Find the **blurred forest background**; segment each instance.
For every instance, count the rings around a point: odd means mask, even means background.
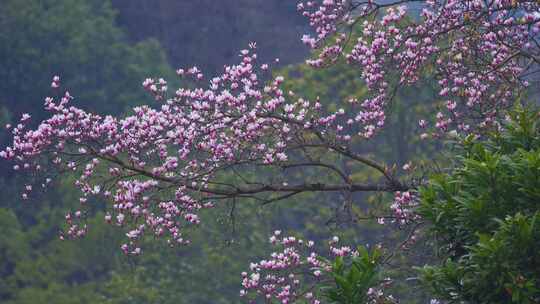
[[[79,107],[96,112],[118,115],[129,112],[133,105],[154,102],[140,86],[145,77],[162,77],[177,85],[181,84],[173,72],[176,68],[196,65],[210,75],[218,73],[225,64],[235,64],[239,51],[251,41],[257,41],[261,62],[272,62],[277,57],[281,58],[279,69],[273,72],[287,76],[287,87],[311,99],[318,97],[328,107],[335,107],[337,102],[354,96],[361,97],[366,91],[359,83],[352,68],[343,64],[321,71],[311,70],[301,63],[309,53],[299,40],[308,27],[295,10],[296,1],[232,0],[0,0],[0,125],[15,123],[23,113],[30,113],[35,124],[47,115],[42,109],[43,101],[49,93],[52,75],[60,75]],[[365,212],[368,203],[382,210],[389,197],[359,194],[348,198],[352,205],[344,206],[342,194],[298,196],[291,200],[265,206],[249,201],[226,204],[210,212],[200,228],[193,231],[193,246],[171,249],[158,242],[147,241],[142,257],[126,258],[119,249],[122,232],[107,225],[103,219],[104,202],[93,201],[95,212],[89,220],[90,234],[85,240],[61,242],[57,237],[66,211],[76,206],[78,197],[69,177],[57,181],[54,187],[23,202],[19,197],[26,177],[13,174],[8,162],[0,162],[0,303],[40,303],[239,303],[240,274],[253,261],[268,253],[267,238],[272,230],[294,231],[314,239],[322,239],[336,233],[351,243],[368,244],[389,241],[398,235],[381,236],[386,228],[372,222],[357,221]],[[401,166],[408,159],[420,158],[427,150],[412,136],[418,116],[429,109],[425,104],[431,94],[431,86],[404,91],[399,97],[404,103],[396,103],[387,131],[375,141],[363,143],[360,149]],[[350,167],[353,180],[369,180],[373,173]],[[409,275],[399,267],[413,262],[404,258],[395,269],[394,277]],[[0,147],[5,147],[10,141],[10,133],[2,129],[0,133]]]

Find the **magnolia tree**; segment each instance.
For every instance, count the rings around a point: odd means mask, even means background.
[[[30,131],[31,116],[24,113],[19,124],[12,127],[13,144],[0,153],[1,157],[14,162],[13,170],[31,171],[42,180],[45,188],[57,174],[78,174],[75,184],[81,191],[80,208],[66,215],[67,228],[61,233],[60,238],[78,238],[86,235],[85,212],[89,197],[97,196],[110,202],[105,218],[110,224],[127,229],[126,242],[120,247],[126,255],[141,254],[140,240],[146,233],[161,238],[172,246],[189,244],[186,227],[199,224],[199,213],[226,200],[248,198],[269,202],[287,199],[304,192],[361,192],[372,191],[393,193],[392,213],[385,217],[403,226],[422,220],[414,212],[416,190],[423,180],[408,178],[412,166],[403,171],[393,170],[393,166],[359,153],[355,142],[372,139],[384,128],[390,106],[399,89],[433,78],[440,92],[432,98],[441,104],[440,110],[418,122],[421,138],[441,138],[448,135],[479,134],[485,129],[497,128],[502,111],[516,102],[527,86],[540,61],[540,3],[536,1],[507,0],[437,1],[403,0],[391,1],[323,0],[298,3],[298,10],[308,19],[314,34],[302,36],[302,41],[314,50],[314,56],[306,62],[314,68],[324,68],[343,60],[358,71],[358,80],[368,88],[366,97],[342,101],[334,112],[327,110],[319,100],[307,100],[283,88],[284,77],[272,75],[270,64],[257,62],[256,43],[241,51],[240,64],[225,67],[221,75],[208,79],[198,68],[180,69],[176,73],[203,84],[171,91],[164,79],[146,79],[142,85],[156,100],[158,106],[141,106],[133,109],[133,114],[125,117],[102,116],[85,111],[72,105],[72,95],[61,88],[60,77],[54,77],[52,84],[58,96],[45,98],[45,108],[52,116]],[[270,241],[285,248],[268,259],[251,265],[252,273],[244,277],[242,294],[288,303],[301,299],[310,303],[320,303],[313,288],[323,283],[325,273],[338,271],[340,267],[322,259],[312,249],[312,242],[274,235]],[[370,183],[355,183],[339,164],[321,160],[320,153],[342,157],[379,173],[379,178]],[[272,175],[276,168],[282,170],[297,168],[316,168],[336,177],[337,182],[329,184],[322,173],[320,181],[287,180],[283,175]],[[329,255],[357,259],[370,253],[337,245],[332,240]],[[393,298],[382,295],[380,281],[367,291],[365,300],[375,303],[392,302]],[[304,267],[308,284],[303,285],[293,269]],[[242,172],[254,168],[263,174],[245,176]],[[21,197],[27,199],[33,187],[29,183]]]

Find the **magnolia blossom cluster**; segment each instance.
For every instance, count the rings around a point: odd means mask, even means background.
[[[384,289],[388,287],[391,283],[391,280],[384,280],[379,286],[373,287],[368,289],[367,296],[367,303],[365,304],[396,304],[400,302],[392,295],[386,295],[384,291]]]
[[[328,243],[327,253],[323,254],[318,253],[314,241],[307,241],[291,236],[281,237],[281,231],[276,231],[269,239],[271,244],[279,249],[271,254],[269,258],[250,265],[250,272],[242,272],[242,284],[243,288],[240,292],[241,297],[246,298],[249,303],[256,303],[258,298],[269,304],[275,301],[281,303],[311,303],[316,304],[325,303],[324,291],[320,288],[326,286],[330,288],[335,282],[332,275],[333,267],[331,261],[338,257],[343,258],[345,263],[352,258],[360,256],[357,251],[348,246],[340,246],[338,237],[334,236]],[[383,303],[390,304],[399,302],[391,295],[385,294],[385,290],[391,285],[392,280],[388,278],[367,289],[366,296],[368,303],[378,304]]]
[[[419,219],[419,215],[415,213],[414,209],[418,204],[418,197],[413,193],[409,191],[402,192],[398,191],[394,193],[394,199],[390,207],[394,217],[394,221],[401,225],[404,225]]]
[[[189,243],[184,233],[186,227],[198,224],[200,209],[213,207],[217,200],[226,199],[239,194],[236,189],[218,182],[219,174],[236,165],[273,165],[287,162],[291,151],[307,143],[302,134],[309,134],[319,144],[337,140],[349,140],[355,134],[347,135],[346,130],[355,130],[352,125],[362,123],[345,117],[349,115],[343,108],[327,113],[318,101],[313,102],[296,96],[292,91],[286,94],[281,89],[284,78],[280,76],[270,77],[268,64],[257,65],[256,45],[252,42],[249,49],[241,50],[241,64],[225,67],[223,74],[209,80],[208,88],[180,88],[171,95],[165,79],[146,79],[142,86],[158,100],[158,105],[134,107],[132,115],[122,118],[93,114],[71,105],[73,96],[67,91],[58,98],[49,97],[45,98],[45,108],[52,116],[31,130],[31,116],[24,113],[19,124],[12,129],[13,145],[0,152],[0,157],[15,161],[14,169],[40,172],[46,176],[43,185],[50,184],[50,169],[42,170],[44,164],[53,165],[61,172],[70,171],[78,175],[75,184],[81,191],[79,216],[70,216],[67,220],[68,227],[61,237],[80,237],[86,233],[87,227],[84,223],[89,198],[95,196],[109,200],[112,205],[104,220],[127,230],[127,242],[121,249],[128,254],[138,254],[142,251],[138,246],[139,240],[146,234],[165,238],[171,246]],[[195,67],[186,70],[180,69],[176,72],[182,76],[189,76],[198,81],[204,80],[202,73]],[[51,85],[57,92],[61,88],[60,78],[55,76]],[[23,198],[28,198],[33,186],[27,185]],[[340,125],[345,119],[348,129]]]
[[[333,281],[331,275],[332,267],[327,258],[358,256],[358,252],[347,246],[338,246],[339,238],[335,236],[328,244],[328,255],[322,255],[315,250],[315,241],[307,241],[291,236],[281,237],[281,231],[275,231],[269,240],[272,245],[281,249],[272,253],[269,258],[250,265],[250,273],[242,272],[242,284],[243,288],[240,292],[241,296],[254,303],[259,298],[269,303],[275,300],[284,304],[297,302],[318,304],[323,302],[319,289],[320,285]]]
[[[302,299],[314,304],[321,303],[319,299],[310,288],[305,286],[307,284],[315,284],[320,281],[323,273],[330,270],[330,265],[319,259],[319,255],[314,249],[315,242],[311,241],[306,241],[292,237],[280,237],[281,231],[275,231],[273,236],[270,237],[270,242],[275,246],[282,246],[282,251],[272,253],[270,259],[266,259],[250,265],[251,273],[243,272],[242,289],[239,294],[243,297],[249,298],[254,302],[257,297],[261,297],[267,301],[277,300],[281,303],[292,303],[299,299]]]
[[[313,48],[320,46],[323,41],[337,31],[338,27],[338,23],[349,18],[350,17],[348,13],[349,4],[347,0],[325,0],[321,2],[315,1],[300,2],[297,4],[297,8],[302,14],[304,16],[309,19],[310,24],[314,29],[317,35],[313,37],[310,35],[305,35],[301,38],[303,42]]]
[[[469,1],[452,0],[448,1],[367,1],[325,0],[300,3],[297,7],[309,20],[317,36],[313,37],[307,35],[301,40],[311,47],[318,50],[316,58],[306,61],[313,67],[323,67],[345,57],[348,63],[358,68],[360,76],[371,92],[361,103],[357,119],[363,123],[363,134],[369,138],[384,125],[386,110],[399,87],[418,84],[422,80],[434,77],[439,88],[439,96],[435,98],[445,109],[437,113],[433,136],[437,137],[448,132],[467,133],[479,128],[496,126],[500,110],[509,106],[527,84],[527,75],[535,72],[540,61],[539,35],[540,29],[540,4],[536,1],[517,1],[509,0],[483,1],[479,0]],[[420,18],[412,17],[406,13],[412,8],[421,9]]]

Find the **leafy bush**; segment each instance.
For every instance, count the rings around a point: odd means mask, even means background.
[[[519,109],[510,115],[500,131],[494,132],[482,140],[472,137],[466,138],[454,167],[451,172],[434,176],[428,185],[420,191],[421,203],[418,212],[432,224],[431,230],[437,240],[438,251],[446,258],[439,266],[427,266],[422,269],[423,279],[437,296],[452,303],[540,303],[540,131],[537,112]]]
[[[363,247],[358,247],[358,255],[351,259],[350,265],[345,264],[343,257],[336,257],[332,265],[331,275],[335,281],[330,285],[322,288],[324,292],[324,297],[331,303],[349,304],[358,303],[363,303],[369,301],[369,295],[373,292],[369,292],[380,281],[379,277],[378,269],[382,253],[376,246],[370,251]]]

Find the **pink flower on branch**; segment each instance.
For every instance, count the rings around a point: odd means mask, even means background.
[[[386,109],[400,87],[416,84],[424,78],[436,78],[440,87],[440,95],[448,99],[446,119],[438,123],[437,132],[445,133],[452,131],[467,133],[475,131],[471,124],[481,128],[497,126],[495,119],[503,109],[507,108],[528,84],[526,77],[537,70],[540,59],[540,51],[538,42],[540,29],[540,4],[536,1],[519,1],[501,0],[488,2],[482,1],[412,1],[330,1],[310,1],[299,3],[298,8],[308,19],[317,37],[306,35],[301,39],[311,47],[318,50],[315,58],[307,61],[311,65],[318,68],[333,64],[343,57],[350,64],[358,67],[360,76],[369,89],[370,94],[361,104],[363,109],[357,118],[364,124],[364,136],[371,137],[384,125]],[[412,8],[420,11],[420,18],[408,16],[406,12]]]
[[[384,166],[351,150],[345,143],[343,137],[359,137],[353,127],[345,128],[339,125],[338,117],[355,115],[342,107],[334,112],[324,112],[319,102],[314,102],[298,97],[294,93],[284,94],[282,87],[285,78],[277,76],[265,82],[257,63],[253,43],[251,49],[242,50],[240,64],[225,67],[223,74],[212,79],[208,88],[179,88],[172,97],[167,97],[167,80],[147,78],[142,84],[160,104],[157,108],[146,106],[135,107],[132,115],[122,118],[92,114],[71,105],[73,97],[67,92],[59,98],[46,97],[45,107],[51,114],[50,118],[40,123],[34,131],[28,129],[30,115],[23,115],[20,124],[12,130],[14,144],[2,151],[1,156],[21,164],[23,169],[37,171],[44,163],[61,171],[68,170],[80,174],[75,184],[81,191],[80,203],[82,209],[88,208],[89,197],[98,197],[110,201],[106,222],[126,229],[128,242],[121,247],[124,252],[130,254],[140,254],[139,240],[147,234],[162,238],[171,246],[189,244],[189,239],[186,235],[187,228],[200,223],[199,213],[217,202],[236,197],[248,197],[270,202],[308,191],[388,191],[405,190],[406,186],[389,174]],[[227,172],[239,175],[234,169],[248,166],[288,169],[303,166],[327,169],[341,181],[336,184],[253,181],[247,182],[240,176],[236,185],[220,179]],[[380,182],[365,184],[353,183],[337,166],[313,161],[305,147],[341,154],[379,171],[382,178]],[[86,235],[85,213],[81,212],[81,216],[69,217],[63,238],[77,238]],[[200,72],[195,66],[184,73],[197,76]]]
[[[352,263],[360,263],[356,259],[360,259],[370,267],[377,268],[381,260],[382,248],[378,245],[370,251],[360,246],[357,251],[348,246],[339,246],[339,237],[334,237],[327,243],[328,247],[322,252],[317,250],[314,242],[291,236],[279,237],[281,232],[277,231],[269,239],[275,250],[269,257],[250,264],[250,272],[242,272],[242,288],[239,295],[244,298],[250,303],[256,303],[258,298],[268,303],[320,303],[325,303],[327,292],[335,283],[335,275],[339,274],[345,281],[344,269],[350,267],[355,267]],[[374,276],[372,280],[364,280],[360,284],[373,284],[369,286],[354,286],[353,288],[366,291],[365,297],[368,303],[396,303],[391,295],[385,295],[384,290],[390,283],[389,279],[378,280]],[[358,275],[373,275],[366,269],[356,268]]]

